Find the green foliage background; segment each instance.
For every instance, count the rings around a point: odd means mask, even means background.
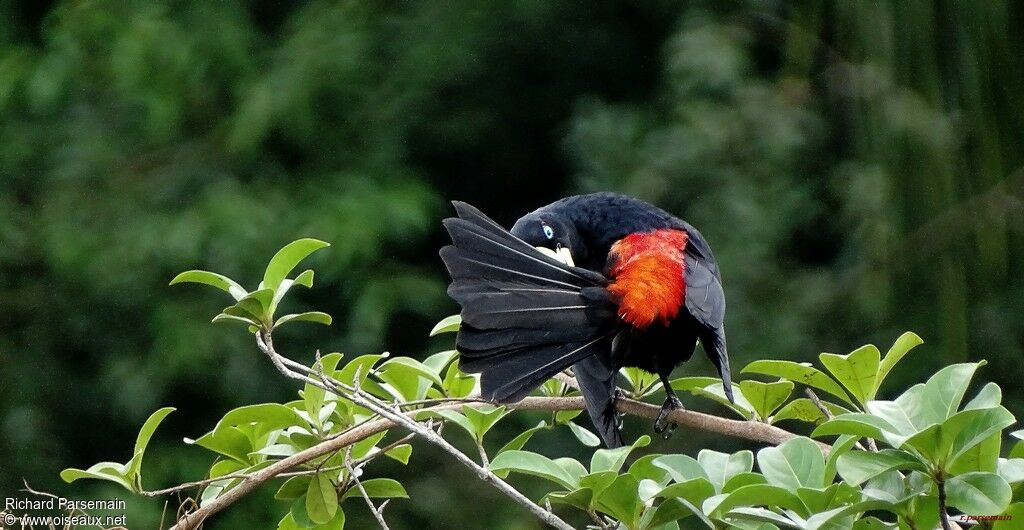
[[[750,2],[546,2],[136,2],[94,1],[0,3],[0,302],[0,496],[12,495],[24,476],[33,487],[82,498],[115,495],[101,484],[66,486],[56,475],[60,469],[119,457],[149,412],[167,404],[179,408],[157,435],[147,461],[147,488],[162,487],[201,476],[210,458],[179,440],[205,432],[224,410],[241,404],[289,399],[295,392],[258,354],[244,332],[206,323],[222,302],[213,291],[166,287],[175,272],[197,267],[255,279],[273,251],[297,237],[317,237],[334,245],[312,258],[318,288],[293,296],[291,313],[314,307],[335,315],[333,327],[297,326],[279,333],[279,348],[308,362],[314,348],[358,354],[386,349],[418,358],[451,339],[426,340],[432,322],[453,311],[436,251],[445,239],[440,223],[450,198],[470,201],[503,223],[562,195],[600,189],[622,190],[665,206],[703,229],[722,265],[729,302],[728,327],[735,367],[761,357],[810,360],[820,351],[846,352],[865,342],[890,343],[902,330],[915,329],[928,343],[893,377],[893,388],[921,380],[944,364],[986,357],[985,376],[1003,386],[1008,409],[1024,411],[1020,361],[1024,352],[1024,50],[1024,7],[1014,2]],[[531,528],[533,520],[438,457],[419,457],[402,475],[413,499],[388,506],[394,527],[441,526],[472,519],[489,528]],[[271,527],[281,509],[265,496],[252,498],[213,522],[212,528]],[[736,450],[735,442],[678,435],[655,450],[693,453],[700,447]],[[162,504],[132,500],[131,527],[155,527]],[[537,435],[554,455],[578,450],[567,433]],[[679,372],[711,373],[703,360]],[[349,515],[352,527],[369,521],[366,511]],[[635,424],[627,434],[635,436],[650,426]]]

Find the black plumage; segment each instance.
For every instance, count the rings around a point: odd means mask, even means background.
[[[723,323],[725,304],[720,273],[708,243],[694,227],[647,203],[621,195],[603,193],[565,198],[522,217],[509,232],[469,204],[454,202],[459,217],[444,220],[454,243],[440,251],[453,280],[447,292],[462,306],[463,323],[457,339],[463,371],[481,373],[482,396],[498,402],[516,402],[556,373],[572,366],[594,424],[607,447],[622,445],[614,414],[615,376],[621,366],[635,366],[659,374],[669,395],[655,428],[664,428],[664,415],[679,404],[667,381],[673,367],[690,358],[699,338],[721,375],[730,400],[731,386]],[[622,237],[661,229],[683,230],[688,236],[682,255],[685,262],[685,300],[674,319],[640,328],[624,322],[619,313],[619,302],[608,288],[615,279],[610,273],[610,250]],[[578,267],[568,265],[537,250],[537,246],[568,249]]]

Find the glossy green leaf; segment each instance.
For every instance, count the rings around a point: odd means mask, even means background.
[[[745,472],[734,475],[726,481],[721,490],[721,493],[730,493],[741,487],[754,484],[767,484],[767,482],[763,475],[759,473],[749,472]]]
[[[817,423],[823,421],[827,418],[823,412],[808,398],[798,398],[787,403],[778,410],[774,415],[769,418],[770,422],[774,423],[785,420],[795,420],[812,423]]]
[[[303,313],[283,315],[274,322],[274,329],[291,322],[311,322],[329,326],[332,322],[332,318],[329,314],[317,311],[312,311]]]
[[[824,457],[817,443],[805,437],[799,437],[788,440],[776,447],[768,447],[758,451],[757,460],[759,468],[769,483],[794,490],[801,486],[810,487],[822,487],[825,463]]]
[[[948,505],[957,509],[964,513],[974,515],[998,515],[1004,512],[1010,503],[1012,492],[1010,487],[1003,478],[993,473],[968,473],[950,478],[945,483]]]
[[[601,443],[600,439],[595,434],[583,427],[571,421],[564,423],[566,425],[581,444],[588,447],[598,447]]]
[[[491,462],[490,469],[497,472],[505,470],[518,472],[544,478],[571,490],[577,488],[582,473],[576,474],[557,462],[539,454],[520,450],[508,450],[497,455]]]
[[[255,433],[260,434],[279,429],[283,429],[293,425],[305,424],[305,420],[292,408],[276,403],[266,403],[245,406],[237,408],[227,413],[218,423],[214,430],[215,437],[229,427],[254,424],[256,428]]]
[[[138,434],[135,444],[132,458],[126,472],[128,479],[142,488],[142,478],[141,467],[143,458],[149,443],[156,430],[165,418],[177,409],[171,407],[164,407],[151,414],[143,425]]]
[[[875,397],[877,376],[880,363],[880,353],[876,346],[870,344],[861,347],[846,355],[823,353],[819,355],[819,360],[856,400],[863,404]]]
[[[685,499],[694,505],[699,506],[708,498],[717,493],[716,487],[709,480],[702,478],[695,478],[682,482],[677,482],[660,489],[655,495],[659,497],[672,498],[681,498]]]
[[[613,449],[599,449],[595,451],[592,457],[590,467],[590,472],[594,473],[602,471],[614,471],[618,472],[624,464],[630,453],[636,449],[649,445],[651,440],[649,436],[645,435],[637,439],[633,444]]]
[[[317,250],[330,246],[328,243],[316,239],[304,238],[290,243],[278,251],[271,259],[264,274],[263,285],[266,289],[276,290],[280,284],[295,267],[305,258]]]
[[[181,283],[198,283],[212,286],[222,290],[230,294],[235,300],[239,300],[245,296],[247,292],[242,286],[233,280],[225,276],[212,272],[200,270],[190,270],[179,274],[170,281],[169,285],[173,285]]]
[[[71,483],[77,480],[86,478],[104,480],[116,483],[130,491],[136,491],[135,487],[130,482],[127,477],[125,465],[112,462],[100,462],[85,470],[74,468],[65,469],[60,473],[60,477],[67,483]]]
[[[409,498],[408,494],[402,484],[396,480],[388,478],[375,478],[361,481],[363,488],[366,492],[366,495],[371,498]],[[362,494],[356,486],[352,485],[345,493],[342,498],[343,500],[353,496],[361,496]]]
[[[746,380],[739,383],[740,390],[753,409],[762,420],[767,420],[773,412],[781,406],[791,394],[795,384],[787,379],[771,383],[767,383],[751,380]]]
[[[711,480],[706,471],[697,460],[687,455],[681,454],[670,454],[657,457],[653,459],[652,464],[657,467],[666,470],[674,482],[685,482],[697,478],[702,478],[707,480],[710,484]]]
[[[825,392],[853,406],[851,398],[836,381],[822,371],[807,364],[797,363],[792,361],[774,360],[759,360],[748,364],[741,373],[754,373],[784,378]]]
[[[787,488],[769,484],[755,484],[742,487],[726,495],[708,499],[703,506],[704,511],[713,517],[720,518],[734,508],[745,506],[770,506],[788,509],[802,515],[806,515],[806,509],[800,499]]]
[[[385,456],[386,456],[403,464],[408,464],[410,458],[413,450],[412,446],[409,444],[400,444],[385,452]]]
[[[691,390],[691,393],[714,400],[732,410],[743,418],[748,420],[752,419],[754,412],[753,406],[747,401],[745,397],[739,389],[738,385],[732,384],[734,398],[734,402],[729,400],[725,394],[723,382],[717,381],[714,383],[702,388],[695,388]]]
[[[664,455],[656,454],[649,454],[640,457],[633,461],[630,465],[627,472],[635,477],[640,481],[646,479],[651,480],[663,486],[669,483],[671,478],[668,472],[664,469],[655,465],[653,461]]]
[[[482,440],[486,433],[499,421],[508,414],[508,410],[503,406],[494,407],[487,405],[477,408],[464,405],[462,409],[463,414],[471,424],[473,429],[471,433],[478,440]]]
[[[432,337],[444,333],[457,332],[461,325],[462,320],[461,315],[458,314],[447,317],[438,322],[431,330],[429,334]]]
[[[862,413],[848,413],[836,417],[823,423],[814,429],[811,436],[816,437],[831,435],[854,435],[860,437],[869,437],[875,439],[883,439],[882,431],[895,432],[895,428],[885,420],[872,414]]]
[[[306,383],[302,392],[305,411],[310,415],[311,419],[318,419],[320,411],[325,402],[327,392],[318,386],[310,383]],[[315,371],[321,371],[326,375],[334,374],[337,366],[343,357],[343,353],[333,352],[329,354],[321,356],[319,363],[312,366]]]
[[[746,450],[731,454],[722,453],[705,449],[698,453],[697,461],[705,471],[717,491],[722,491],[726,483],[733,477],[739,474],[751,472],[753,466],[754,456],[751,451]]]
[[[914,469],[922,472],[926,471],[925,467],[918,459],[908,452],[896,449],[884,449],[878,452],[858,451],[852,451],[840,456],[837,461],[837,470],[846,482],[854,486],[858,486],[870,479],[887,472],[894,470],[901,470]]]
[[[312,477],[307,475],[299,476],[289,477],[279,488],[275,494],[274,498],[280,500],[294,500],[306,494]]]
[[[338,504],[339,500],[334,485],[326,473],[317,473],[310,482],[307,490],[305,502],[305,507],[311,521],[317,524],[324,524],[331,521],[338,509]]]
[[[636,479],[627,473],[619,476],[599,494],[596,494],[594,502],[600,511],[608,514],[617,519],[628,527],[633,528],[637,527],[640,516],[643,509],[643,504],[640,500],[638,494],[639,485]]]
[[[245,316],[238,316],[225,313],[220,313],[213,317],[210,323],[224,323],[243,324],[251,326],[255,326],[260,323],[254,318],[250,316],[246,312]]]
[[[876,383],[876,387],[880,387],[882,383],[891,371],[900,360],[915,347],[923,343],[923,340],[916,334],[912,332],[905,332],[899,337],[881,360],[879,365]]]

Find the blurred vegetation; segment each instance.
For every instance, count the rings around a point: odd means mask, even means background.
[[[287,399],[295,390],[257,355],[244,333],[228,333],[206,323],[217,295],[166,287],[176,271],[193,268],[215,269],[234,277],[254,277],[275,249],[298,237],[315,237],[334,244],[311,260],[318,272],[318,289],[298,294],[289,312],[316,306],[336,316],[331,329],[284,328],[279,347],[308,362],[314,348],[359,353],[388,349],[415,357],[432,350],[425,335],[434,321],[456,309],[444,295],[445,277],[436,256],[447,199],[468,200],[504,223],[559,196],[596,189],[619,190],[651,200],[684,216],[706,233],[723,268],[729,304],[728,329],[735,366],[763,356],[808,360],[822,350],[845,352],[866,342],[890,343],[905,328],[919,332],[935,358],[917,358],[920,373],[893,373],[895,381],[918,381],[945,363],[986,357],[988,375],[1005,389],[1008,409],[1021,410],[1024,394],[1017,385],[1024,348],[1024,47],[1024,6],[1014,2],[813,2],[797,7],[782,2],[635,1],[578,5],[539,0],[456,2],[161,2],[95,0],[0,3],[0,269],[0,493],[10,494],[25,476],[34,487],[79,496],[111,496],[113,490],[65,487],[56,472],[123,454],[111,440],[130,440],[149,412],[167,404],[179,409],[157,436],[146,464],[148,488],[201,476],[209,458],[181,445],[180,437],[205,433],[223,410],[246,403]],[[487,491],[457,487],[472,478],[437,457],[406,483],[414,500],[388,508],[398,527],[447,525],[470,519],[490,528],[528,527],[534,522]],[[213,528],[269,527],[275,509],[258,496],[213,522]],[[132,504],[128,520],[155,527],[161,507],[156,502]],[[682,451],[729,443],[678,436],[664,444]]]

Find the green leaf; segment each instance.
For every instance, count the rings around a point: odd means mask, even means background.
[[[588,447],[596,447],[600,445],[600,439],[595,434],[588,430],[571,421],[564,423],[571,431],[576,438],[584,445]]]
[[[850,405],[854,404],[850,397],[836,381],[822,371],[807,364],[797,363],[792,361],[774,360],[760,360],[748,364],[741,373],[755,373],[783,378],[820,390],[838,398]]]
[[[870,344],[861,347],[846,355],[823,353],[819,355],[819,360],[844,387],[862,404],[874,398],[877,388],[876,383],[880,362],[880,353],[876,346]]]
[[[638,458],[631,463],[628,469],[628,473],[636,477],[640,481],[647,479],[652,480],[663,486],[669,483],[671,477],[666,470],[655,465],[654,460],[662,456],[657,454],[649,454]]]
[[[706,499],[716,494],[718,491],[712,483],[706,479],[702,478],[695,478],[690,480],[675,483],[661,489],[655,495],[659,497],[670,498],[682,498],[697,506],[701,505]]]
[[[366,492],[367,496],[371,498],[409,498],[408,494],[400,482],[389,478],[375,478],[361,481],[361,483]],[[361,496],[362,494],[357,487],[353,485],[343,495],[342,500],[346,499],[352,496]]]
[[[827,458],[823,476],[825,485],[833,482],[837,473],[836,469],[838,458],[850,450],[858,442],[858,437],[847,435],[840,435],[832,445],[832,449]]]
[[[724,386],[722,382],[718,381],[703,388],[695,388],[691,390],[691,393],[711,399],[723,405],[737,413],[738,415],[747,420],[752,419],[753,413],[753,407],[739,390],[738,385],[732,385],[735,402],[729,400],[724,391]]]
[[[314,272],[312,269],[308,269],[301,273],[293,280],[294,284],[301,285],[307,288],[312,288],[313,284],[314,276]]]
[[[293,322],[311,322],[329,326],[332,322],[332,317],[327,313],[316,311],[312,311],[296,314],[290,314],[284,315],[277,319],[273,327],[275,329],[286,323]]]
[[[400,444],[385,452],[385,456],[386,456],[403,464],[408,464],[413,449],[410,444]]]
[[[885,420],[872,414],[862,413],[848,413],[836,417],[823,423],[814,429],[811,436],[815,437],[831,435],[840,435],[844,434],[883,440],[882,431],[896,432],[895,428]]]
[[[600,511],[608,514],[617,519],[629,528],[636,528],[644,505],[640,500],[638,494],[639,484],[635,478],[627,473],[619,476],[595,498],[594,502]]]
[[[636,449],[649,445],[651,440],[649,436],[645,435],[637,439],[632,445],[611,449],[599,449],[595,451],[591,461],[590,472],[594,473],[602,471],[613,471],[618,472],[625,462],[631,452]]]
[[[424,398],[428,389],[435,383],[439,388],[443,383],[437,374],[424,364],[414,359],[406,357],[394,357],[383,363],[377,369],[377,374],[380,379],[395,389],[399,393],[395,397],[406,400],[418,400]]]
[[[767,420],[772,413],[787,400],[794,388],[794,382],[783,380],[771,383],[767,383],[751,380],[746,380],[739,383],[740,390],[761,420]]]
[[[126,474],[125,465],[112,462],[100,462],[85,470],[74,468],[65,469],[60,473],[60,477],[67,483],[71,483],[77,480],[87,478],[110,481],[118,484],[130,491],[137,491],[127,478]]]
[[[222,290],[230,294],[235,300],[239,300],[245,296],[247,292],[242,286],[233,280],[225,276],[212,272],[200,270],[190,270],[179,274],[170,281],[169,285],[174,285],[180,283],[198,283],[212,286]]]
[[[733,477],[739,474],[751,472],[753,466],[754,456],[751,451],[746,450],[731,454],[722,453],[715,451],[704,449],[698,453],[697,461],[706,472],[717,491],[722,491],[726,483]]]
[[[1009,484],[1016,484],[1024,481],[1024,459],[1020,458],[1013,458],[1007,459],[1003,458],[999,458],[997,464],[998,474]]]
[[[224,313],[220,313],[211,319],[211,323],[236,323],[245,324],[251,326],[256,326],[260,323],[255,319],[251,317],[246,312],[246,316],[237,316]]]
[[[251,439],[238,428],[229,425],[220,429],[216,429],[195,440],[185,439],[185,444],[195,444],[245,464],[249,464],[248,454],[253,450]]]
[[[434,373],[439,376],[444,369],[450,365],[452,361],[456,358],[458,354],[457,350],[448,350],[436,353],[424,359],[423,364],[429,368]]]
[[[977,472],[979,473],[968,473],[950,478],[945,484],[948,505],[953,507],[964,513],[974,515],[998,515],[1004,512],[1010,503],[1012,492],[1010,487],[1003,478],[993,473]]]
[[[141,467],[143,458],[147,447],[153,435],[158,427],[167,416],[176,410],[174,407],[164,407],[151,414],[138,433],[133,452],[133,456],[126,471],[126,476],[142,490],[142,480]]]
[[[302,425],[307,422],[293,409],[287,406],[276,403],[265,403],[240,407],[228,412],[218,423],[214,430],[214,436],[218,436],[231,426],[255,425],[254,434],[259,435],[275,430],[286,428],[293,425]]]
[[[759,473],[749,472],[743,472],[735,475],[729,478],[722,487],[721,493],[730,493],[741,487],[754,484],[767,484],[767,482],[763,475]]]
[[[310,482],[307,490],[305,502],[305,507],[311,521],[317,524],[325,524],[331,521],[338,509],[338,497],[334,485],[326,473],[317,473]]]
[[[696,460],[688,455],[680,454],[671,454],[657,457],[653,459],[652,464],[657,467],[666,470],[674,482],[685,482],[697,478],[702,478],[707,480],[710,484],[711,480],[703,466]]]
[[[757,459],[760,470],[770,484],[781,486],[794,491],[801,486],[819,488],[824,486],[823,481],[825,462],[824,457],[817,443],[806,437],[798,437],[788,440],[776,447],[767,447],[758,452]]]
[[[548,425],[542,421],[535,426],[519,434],[507,443],[499,450],[499,454],[506,451],[513,450],[521,450],[525,445],[536,432],[542,429],[548,428]]]
[[[1001,431],[1015,422],[1015,417],[1007,410],[1000,406],[995,408],[965,410],[954,415],[942,424],[944,440],[948,440],[948,461],[955,460],[977,445],[994,435],[998,435]]]
[[[803,515],[807,513],[806,509],[801,500],[787,488],[775,485],[765,484],[755,484],[739,488],[731,493],[709,499],[704,504],[704,511],[713,517],[720,518],[734,508],[744,506],[770,506],[788,509]]]
[[[539,454],[520,450],[509,450],[499,453],[491,462],[490,469],[494,472],[508,470],[540,477],[556,483],[567,489],[571,490],[576,488],[583,473],[576,474],[557,462]]]
[[[305,258],[317,250],[330,246],[328,243],[315,239],[305,238],[290,243],[278,251],[271,259],[264,274],[263,285],[266,289],[276,290],[280,284],[295,267]]]
[[[314,385],[310,383],[306,383],[302,392],[305,410],[314,421],[318,420],[320,411],[324,404],[326,397],[326,391],[318,386]],[[321,356],[319,364],[313,364],[313,369],[321,371],[327,375],[333,374],[337,366],[343,357],[343,353],[333,352],[329,354]]]
[[[470,407],[469,405],[462,406],[462,412],[472,426],[472,431],[469,433],[474,436],[478,441],[482,441],[486,433],[502,418],[509,413],[504,406],[492,407],[494,406],[483,406],[479,408]]]
[[[295,500],[307,493],[312,477],[308,476],[296,476],[288,478],[280,487],[274,496],[275,499],[282,500]]]
[[[461,315],[457,314],[456,315],[452,315],[443,319],[434,326],[428,335],[432,337],[440,334],[458,331],[462,322]]]
[[[895,366],[910,350],[923,343],[923,340],[916,334],[912,332],[905,332],[896,340],[879,364],[876,387],[880,387],[882,383]]]
[[[800,398],[787,403],[770,418],[770,422],[773,424],[780,421],[793,419],[805,422],[814,423],[818,423],[828,418],[824,414],[809,398]]]
[[[965,363],[948,366],[942,369],[926,381],[923,396],[924,403],[928,405],[930,409],[936,411],[935,417],[928,419],[932,421],[940,422],[953,415],[958,409],[970,382],[976,370],[986,364],[985,360],[977,363]]]
[[[927,468],[915,457],[906,451],[894,449],[884,449],[878,452],[852,451],[840,456],[837,461],[837,470],[846,482],[854,486],[858,486],[870,479],[893,470],[905,470],[910,469],[925,472]]]

